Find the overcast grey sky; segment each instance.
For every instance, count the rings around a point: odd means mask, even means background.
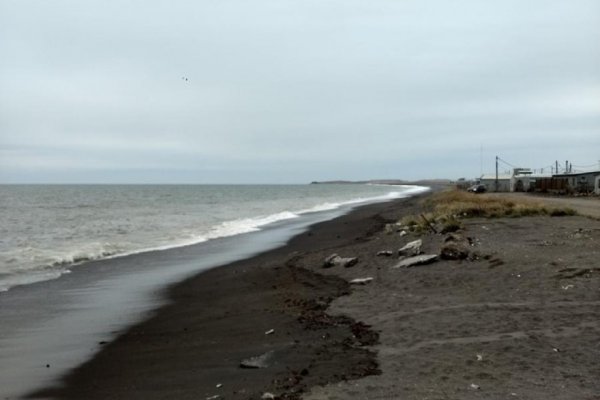
[[[176,1],[72,0],[0,0],[0,182],[89,182],[290,183],[329,179],[475,177],[481,172],[480,155],[483,146],[483,172],[493,171],[495,154],[516,165],[537,168],[568,159],[576,166],[600,161],[600,2],[596,0],[439,1],[415,0],[203,0]]]

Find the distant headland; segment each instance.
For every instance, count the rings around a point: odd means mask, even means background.
[[[430,185],[446,185],[451,183],[452,181],[448,179],[426,179],[410,181],[406,180],[392,179],[383,179],[379,180],[372,180],[356,181],[342,180],[320,181],[314,181],[310,184],[370,184],[393,185],[421,185],[425,186]]]

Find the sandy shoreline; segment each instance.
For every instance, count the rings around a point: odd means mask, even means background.
[[[171,288],[172,303],[158,310],[152,318],[131,328],[112,343],[106,344],[97,356],[68,375],[63,388],[49,389],[32,396],[71,399],[241,399],[260,398],[266,391],[285,398],[331,399],[454,398],[574,398],[593,399],[600,394],[600,322],[600,274],[598,270],[600,222],[583,217],[531,217],[518,219],[468,220],[464,234],[472,238],[478,257],[475,261],[441,261],[428,266],[399,270],[389,268],[398,261],[393,257],[376,257],[378,250],[395,250],[417,237],[383,233],[385,224],[420,209],[419,200],[411,198],[360,208],[343,217],[315,225],[310,231],[292,239],[286,246],[228,266],[208,271]],[[323,259],[332,253],[360,258],[358,264],[350,268],[322,268]],[[268,353],[267,368],[240,369],[240,360]],[[443,235],[423,235],[425,252],[438,252]],[[368,285],[350,287],[348,280],[363,277],[375,278]]]

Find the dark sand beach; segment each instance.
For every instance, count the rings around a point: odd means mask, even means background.
[[[425,253],[438,254],[445,235],[428,233],[401,235],[384,227],[421,209],[419,197],[365,206],[337,219],[317,224],[281,248],[201,274],[172,287],[168,293],[171,303],[157,310],[150,318],[122,333],[115,341],[103,345],[95,357],[66,376],[62,385],[33,394],[31,398],[88,399],[254,399],[266,398],[311,399],[600,399],[600,221],[583,216],[466,219],[462,235],[470,239],[472,256],[466,260],[440,260],[429,265],[396,269],[397,256],[377,256],[378,251],[396,251],[405,244],[421,237]],[[323,268],[323,260],[333,253],[360,260],[348,269],[338,266]],[[241,361],[258,356],[264,368],[240,368]],[[349,285],[353,278],[374,278],[366,285]]]

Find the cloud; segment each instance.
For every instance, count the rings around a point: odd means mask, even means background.
[[[594,1],[551,2],[543,1],[518,2],[442,1],[266,1],[173,2],[159,1],[41,1],[2,2],[0,16],[0,52],[7,55],[0,66],[0,181],[43,180],[39,168],[53,172],[53,179],[115,179],[251,182],[261,180],[304,182],[326,175],[332,178],[396,177],[403,178],[472,176],[478,174],[480,146],[517,163],[545,164],[568,156],[583,163],[596,162],[600,121],[600,55],[595,44],[600,38],[600,6]],[[588,144],[580,147],[574,139]]]

